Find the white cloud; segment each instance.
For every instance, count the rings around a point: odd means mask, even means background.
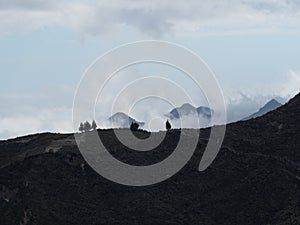
[[[133,0],[102,1],[94,0],[75,0],[71,1],[67,0],[55,1],[21,0],[0,0],[0,33],[9,33],[24,30],[36,29],[49,26],[60,26],[73,29],[83,35],[102,35],[117,30],[128,27],[133,28],[146,36],[155,37],[168,34],[205,33],[231,32],[239,30],[256,30],[265,31],[287,29],[298,29],[300,22],[300,3],[296,0],[246,0],[204,1],[192,0],[188,2],[177,0],[148,1],[144,0],[139,1]]]
[[[300,92],[300,73],[292,70],[290,70],[287,76],[287,80],[282,84],[280,86],[280,94],[281,96],[290,98],[294,96]]]
[[[48,87],[38,92],[29,94],[1,94],[0,99],[0,106],[1,110],[0,115],[0,139],[5,139],[32,133],[49,131],[54,132],[72,132],[72,102],[74,89],[66,86],[57,86],[55,87]]]
[[[241,93],[237,94],[234,98],[227,97],[227,105],[226,103],[227,109],[227,120],[228,122],[232,122],[240,120],[256,112],[264,105],[273,98],[278,99],[278,97],[279,96],[270,94],[266,95],[261,95],[254,92],[255,93],[246,94],[239,92]]]
[[[246,88],[241,86],[239,90],[237,90],[236,87],[228,86],[225,87],[225,96],[227,108],[228,121],[230,122],[239,120],[246,117],[251,114],[257,111],[265,104],[272,99],[276,99],[278,101],[283,104],[300,92],[300,73],[293,70],[290,70],[287,74],[284,80],[280,83],[272,83],[272,80],[268,83],[261,83],[256,86]]]
[[[41,132],[61,132],[63,133],[72,131],[71,110],[66,108],[42,109],[37,109],[32,108],[32,112],[29,114],[24,114],[20,112],[5,116],[1,116],[0,121],[0,138],[3,139],[12,138],[18,136],[22,136],[26,134],[31,134]]]

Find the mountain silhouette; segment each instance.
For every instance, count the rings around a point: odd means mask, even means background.
[[[269,112],[274,110],[283,105],[277,101],[278,100],[273,99],[268,102],[261,108],[256,112],[245,118],[242,120],[248,120],[250,119],[259,117],[268,113]]]
[[[241,121],[227,125],[223,144],[215,160],[205,171],[199,172],[198,166],[210,136],[210,128],[201,129],[199,140],[193,156],[185,167],[175,175],[160,183],[142,187],[123,186],[110,181],[97,174],[83,159],[77,147],[73,134],[54,134],[48,133],[31,135],[0,142],[0,205],[1,225],[26,224],[60,225],[103,224],[161,224],[242,225],[279,225],[300,224],[300,112],[300,93],[285,105],[253,120]],[[154,164],[171,155],[179,140],[181,135],[188,135],[188,129],[175,129],[165,133],[165,137],[161,144],[151,151],[138,151],[127,148],[115,137],[113,128],[108,130],[98,130],[99,137],[112,155],[123,162],[138,166]],[[143,140],[151,134],[137,130],[136,135]],[[86,139],[90,132],[79,134]],[[162,132],[150,135],[157,135]]]

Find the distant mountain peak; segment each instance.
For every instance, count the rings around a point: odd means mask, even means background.
[[[202,106],[198,107],[197,110],[198,114],[203,116],[207,118],[211,118],[211,117],[214,112],[213,110],[208,107]]]
[[[279,106],[283,105],[276,100],[276,99],[271,99],[270,101],[266,103],[264,107],[273,106]]]
[[[248,120],[250,119],[259,117],[264,115],[280,107],[281,106],[283,105],[277,101],[278,100],[272,99],[269,101],[262,107],[256,112],[245,118],[242,120]]]
[[[195,107],[189,103],[185,103],[183,104],[182,105],[180,108],[193,109],[197,108]]]
[[[132,122],[134,122],[138,123],[140,127],[144,126],[145,123],[144,122],[140,122],[131,117],[126,114],[122,112],[118,112],[116,113],[107,119],[112,123],[113,126],[117,126],[119,128],[129,128]]]
[[[185,103],[178,107],[177,107],[171,110],[166,116],[171,119],[178,119],[182,117],[183,116],[191,116],[195,115],[202,116],[209,119],[211,118],[213,112],[214,111],[209,108],[204,106],[201,106],[197,108],[189,103]]]

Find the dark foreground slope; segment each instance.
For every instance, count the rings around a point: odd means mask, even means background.
[[[284,106],[262,117],[229,125],[222,149],[211,166],[202,173],[197,170],[209,133],[209,129],[203,130],[195,153],[187,165],[176,175],[161,183],[144,187],[131,187],[119,185],[102,178],[85,163],[76,146],[72,135],[44,134],[31,136],[0,142],[0,224],[37,224],[41,225],[96,224],[201,224],[205,225],[236,224],[258,225],[274,224],[281,225],[300,224],[300,94]],[[148,153],[138,153],[125,148],[115,139],[112,130],[98,131],[101,137],[114,156],[127,162],[140,165],[156,162],[170,154],[177,142],[180,131],[176,129],[167,135],[161,146]],[[142,132],[136,134],[144,138],[149,134]]]

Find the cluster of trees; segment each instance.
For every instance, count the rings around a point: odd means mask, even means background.
[[[91,125],[88,121],[87,121],[83,123],[81,122],[79,126],[79,131],[82,132],[86,132],[91,130],[95,130],[97,129],[97,125],[95,120],[93,120]],[[136,122],[132,122],[130,126],[130,129],[133,131],[137,131],[139,127],[139,124]],[[169,121],[167,119],[166,124],[166,129],[168,132],[171,128],[171,125]]]
[[[88,121],[87,121],[83,123],[80,123],[79,127],[79,131],[82,132],[86,132],[91,130],[95,130],[97,129],[97,125],[95,120],[93,120],[91,125]]]
[[[133,131],[137,131],[139,127],[139,124],[136,122],[132,122],[130,126],[130,129]]]

